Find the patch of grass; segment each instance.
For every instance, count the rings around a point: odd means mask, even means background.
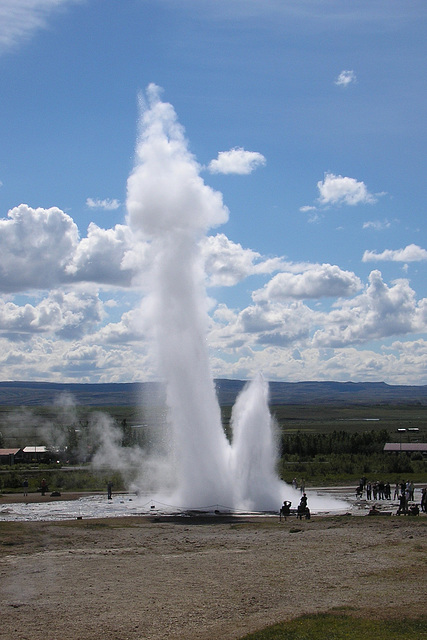
[[[291,621],[272,626],[258,632],[246,636],[240,640],[373,640],[422,640],[427,639],[427,615],[417,619],[375,620],[355,617],[347,615],[318,614],[303,616]]]

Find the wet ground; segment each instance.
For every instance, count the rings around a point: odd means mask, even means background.
[[[55,500],[49,500],[50,496],[38,496],[37,501],[30,500],[26,503],[20,495],[19,502],[13,502],[9,495],[7,502],[2,504],[0,497],[0,521],[55,521],[71,519],[82,519],[130,516],[184,514],[196,511],[158,502],[148,496],[139,496],[129,493],[113,494],[112,500],[108,500],[106,494],[85,495],[73,500],[66,499],[62,496]],[[341,487],[313,488],[307,490],[308,504],[313,515],[320,514],[329,514],[350,513],[354,515],[367,515],[374,502],[356,497],[354,487],[340,486]],[[374,503],[383,514],[396,513],[398,506],[398,501],[383,500]],[[226,514],[232,511],[226,507],[218,507],[206,510],[218,514]],[[421,488],[417,488],[415,494],[415,503],[419,504],[421,495]],[[297,506],[298,502],[294,501],[293,506]],[[278,516],[273,512],[271,516]]]

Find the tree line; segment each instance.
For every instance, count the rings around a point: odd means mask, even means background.
[[[280,440],[280,450],[281,456],[291,455],[295,455],[301,458],[309,458],[317,455],[336,454],[359,454],[370,455],[382,452],[386,442],[390,441],[390,435],[388,431],[384,429],[379,431],[357,432],[349,433],[345,431],[334,431],[330,433],[314,433],[298,432],[291,434],[282,433]]]

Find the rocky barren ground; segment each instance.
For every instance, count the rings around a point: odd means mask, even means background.
[[[297,521],[294,517],[280,523],[277,517],[227,518],[223,517],[177,518],[131,517],[100,520],[72,520],[60,522],[0,522],[0,638],[26,640],[82,640],[233,639],[271,624],[305,613],[335,611],[378,617],[416,616],[425,613],[425,595],[427,591],[427,515],[416,517],[329,516]]]

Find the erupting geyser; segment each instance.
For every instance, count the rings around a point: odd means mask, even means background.
[[[205,184],[199,174],[200,167],[188,149],[187,142],[172,105],[160,101],[158,87],[150,85],[147,91],[148,104],[142,103],[140,134],[136,150],[136,165],[128,180],[128,224],[150,244],[149,291],[144,303],[144,325],[150,328],[160,375],[165,383],[174,464],[173,495],[169,496],[175,505],[197,508],[205,508],[220,505],[236,509],[277,510],[284,499],[293,493],[292,489],[279,480],[275,472],[276,452],[268,404],[268,385],[260,375],[248,386],[236,403],[232,418],[233,435],[231,444],[227,439],[222,428],[220,410],[210,369],[206,339],[209,321],[204,266],[199,244],[210,229],[227,221],[228,213],[220,194]]]

